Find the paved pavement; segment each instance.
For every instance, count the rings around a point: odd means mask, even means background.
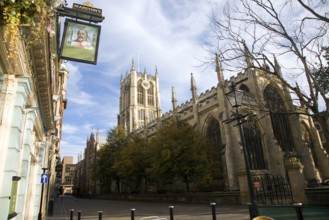
[[[73,219],[78,219],[78,211],[81,210],[81,219],[98,220],[99,218],[99,211],[102,211],[102,220],[131,220],[131,209],[135,209],[134,214],[134,219],[139,220],[144,217],[151,216],[156,216],[170,220],[170,215],[169,206],[174,206],[173,210],[174,220],[212,220],[212,206],[205,204],[184,204],[180,203],[176,204],[169,204],[161,202],[146,202],[126,201],[86,199],[76,198],[72,196],[62,196],[63,199],[59,198],[55,200],[54,205],[53,216],[46,217],[46,220],[70,220],[71,209],[74,209],[73,215]],[[239,205],[216,205],[216,220],[245,220],[249,219],[249,212],[247,206]]]

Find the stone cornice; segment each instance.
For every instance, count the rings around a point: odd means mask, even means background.
[[[54,128],[53,100],[52,99],[52,88],[51,65],[51,58],[49,52],[49,41],[48,34],[45,30],[38,43],[32,47],[32,57],[35,77],[36,79],[36,85],[38,92],[38,98],[40,102],[40,109],[43,119],[46,130],[50,130]]]

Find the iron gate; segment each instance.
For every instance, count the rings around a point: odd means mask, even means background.
[[[292,195],[290,185],[286,178],[281,176],[276,175],[278,176],[267,174],[264,175],[259,177],[254,177],[254,192],[256,203],[256,204],[261,205],[291,205],[293,201],[292,199]]]

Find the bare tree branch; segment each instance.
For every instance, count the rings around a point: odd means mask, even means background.
[[[297,0],[300,4],[301,5],[307,10],[311,13],[317,18],[321,20],[329,23],[329,18],[325,17],[327,16],[320,15],[320,14],[316,12],[311,8],[302,1],[304,0]],[[322,3],[324,4],[327,2],[325,1]]]
[[[275,55],[275,57],[284,57],[295,61],[295,69],[287,69],[283,75],[276,75],[282,84],[292,91],[299,100],[301,105],[311,111],[325,130],[328,143],[329,143],[329,126],[326,119],[329,118],[329,100],[326,93],[316,80],[311,70],[314,65],[322,62],[321,52],[320,47],[328,45],[329,33],[328,35],[329,20],[326,15],[322,15],[301,0],[296,1],[286,0],[283,3],[272,0],[241,0],[231,4],[227,3],[221,14],[212,13],[211,21],[218,43],[216,47],[216,54],[220,54],[222,59],[222,63],[226,70],[233,71],[241,71],[246,68],[245,56],[250,56],[254,62],[253,68],[259,69],[268,72],[275,73],[275,65],[268,54]],[[251,49],[251,55],[247,54],[243,47],[245,40]],[[325,121],[323,119],[323,113],[319,103],[319,97],[324,104]],[[324,6],[325,2],[320,2],[319,6]],[[305,81],[300,81],[301,77]],[[294,78],[294,81],[288,78]]]

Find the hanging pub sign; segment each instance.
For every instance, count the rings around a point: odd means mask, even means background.
[[[97,58],[101,26],[78,21],[76,20],[67,19],[65,20],[63,36],[62,39],[60,53],[60,58],[63,59],[86,63],[95,64],[97,63]]]
[[[78,3],[73,3],[73,7],[72,8],[76,10],[87,12],[92,14],[101,16],[102,14],[102,9],[100,9],[92,7],[86,5],[76,4]]]
[[[76,19],[84,20],[84,21],[97,23],[101,22],[106,18],[102,16],[102,9],[100,9],[92,7],[92,4],[87,4],[89,5],[83,4],[83,5],[75,3],[73,3],[73,7],[72,8],[64,7],[59,7],[56,9],[57,13],[59,16],[68,17]]]
[[[82,5],[81,4],[73,3],[73,8],[61,7],[57,7],[57,14],[60,16],[70,17],[76,20],[66,19],[64,26],[63,36],[61,40],[60,54],[60,58],[63,59],[86,63],[95,64],[97,63],[97,59],[99,44],[100,34],[101,30],[101,26],[93,24],[90,22],[96,23],[101,22],[105,19],[102,15],[102,9],[94,8],[91,3],[87,2]],[[78,21],[78,19],[85,21],[85,22]]]

